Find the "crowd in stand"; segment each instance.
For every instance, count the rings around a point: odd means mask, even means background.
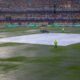
[[[0,0],[0,11],[20,11],[35,10],[51,10],[49,9],[54,10],[55,8],[55,11],[60,10],[65,11],[63,10],[68,11],[66,10],[72,11],[73,9],[73,11],[77,10],[80,11],[80,0]],[[9,18],[14,19],[19,19],[17,20],[24,19],[77,19],[75,20],[80,19],[80,13],[49,13],[51,14],[45,13],[47,14],[43,13],[45,14],[39,13],[37,13],[33,14],[35,13],[30,13],[16,14],[1,14],[0,12],[0,20],[3,19]]]
[[[73,14],[69,13],[71,14],[67,13],[69,14],[64,13],[50,14],[36,14],[38,13],[34,14],[33,13],[29,14],[23,13],[25,14],[17,14],[19,15],[15,14],[0,14],[0,19],[5,19],[7,17],[11,17],[11,19],[80,19],[80,14],[78,13],[71,13]]]
[[[34,9],[38,8],[39,9],[43,9],[56,8],[57,10],[61,10],[59,9],[64,10],[64,9],[67,10],[79,10],[80,8],[80,0],[0,0],[0,10],[21,10]]]

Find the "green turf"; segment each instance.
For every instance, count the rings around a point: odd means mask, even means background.
[[[3,59],[5,58],[1,59],[0,60],[1,61],[25,61],[25,59],[28,63],[29,61],[32,62],[40,62],[38,63],[42,62],[41,63],[47,62],[54,63],[54,61],[57,62],[55,61],[66,60],[64,59],[70,60],[71,59],[75,61],[75,60],[79,60],[80,53],[79,55],[80,49],[80,44],[77,44],[73,45],[64,47],[60,47],[60,45],[58,48],[54,48],[54,46],[50,47],[49,45],[48,47],[49,49],[47,51],[49,50],[49,52],[53,53],[53,56],[45,57],[23,57],[25,56],[20,57],[22,56],[18,57],[9,58]],[[28,51],[32,50],[36,50],[36,48],[34,48],[30,49],[30,47],[26,49],[30,50]],[[45,50],[44,52],[46,52]],[[74,58],[75,58],[75,59],[74,60]]]
[[[1,42],[0,47],[12,46],[22,45],[20,44],[22,43],[2,43]]]
[[[11,51],[12,56],[14,53],[15,55],[14,57],[4,58],[0,58],[0,74],[4,72],[4,74],[10,73],[12,71],[14,72],[13,77],[15,74],[16,76],[15,76],[16,80],[27,80],[25,79],[30,80],[80,80],[80,74],[79,76],[80,72],[80,42],[79,44],[75,44],[63,47],[62,46],[58,46],[58,48],[54,48],[54,46],[40,45],[25,44],[11,43],[3,43],[5,44],[0,44],[0,48],[4,50],[3,51],[5,50],[4,47],[7,49],[6,52],[6,53],[11,49],[12,53]],[[10,29],[12,28],[7,28],[0,31],[7,32],[11,32],[8,35],[11,33],[12,34],[14,34],[10,36],[28,34],[30,33],[25,31],[29,30],[31,29],[25,28],[18,28]],[[66,27],[65,28],[65,32],[63,33],[80,33],[80,28]],[[59,27],[55,28],[49,27],[48,30],[52,32],[62,32],[62,27]],[[17,78],[16,79],[17,74],[20,78]],[[0,77],[1,80],[5,80],[3,79]],[[37,32],[35,33],[39,33],[41,32]],[[32,55],[34,56],[31,57],[31,55]],[[0,55],[2,53],[1,51]],[[7,47],[12,47],[10,48]],[[29,56],[27,56],[28,54]],[[21,74],[22,72],[22,76]],[[10,77],[9,75],[8,77]],[[5,79],[7,80],[7,78]],[[4,52],[3,53],[4,55]],[[6,72],[8,73],[5,73]],[[28,79],[29,78],[31,79]]]
[[[58,48],[54,48],[54,46],[37,45],[31,45],[27,47],[25,45],[25,48],[20,50],[22,51],[22,50],[26,52],[26,55],[28,51],[32,51],[34,54],[34,51],[39,51],[39,54],[46,54],[44,55],[52,53],[52,55],[51,56],[33,57],[21,56],[6,58],[1,58],[0,61],[1,62],[0,67],[0,71],[7,72],[18,70],[20,72],[24,71],[24,73],[22,74],[27,75],[27,74],[30,75],[32,78],[32,76],[37,78],[37,80],[55,80],[55,78],[57,78],[56,80],[79,80],[80,78],[79,74],[80,72],[80,63],[79,65],[80,61],[80,44],[76,44],[72,45],[64,47],[58,46]],[[11,44],[7,43],[8,46],[13,46],[13,44]],[[16,64],[13,62],[18,62],[22,64]],[[25,73],[26,71],[30,73]],[[35,66],[34,68],[31,66]],[[38,78],[36,77],[38,74]],[[14,45],[15,47],[17,46],[15,45]],[[26,80],[26,78],[23,79]],[[29,48],[31,47],[32,49]],[[24,44],[26,45],[28,44]]]
[[[15,28],[4,28],[0,29],[0,32],[24,32],[28,30],[40,30],[40,28],[32,28],[22,27],[19,27]],[[80,33],[80,27],[64,27],[64,31],[66,33]],[[57,32],[63,32],[62,29],[63,27],[58,27],[52,26],[54,27],[48,27],[46,28],[50,31]]]
[[[20,57],[13,57],[14,58],[0,59],[0,61],[19,61],[20,60],[20,61],[25,61],[26,60],[28,62],[30,61],[30,62],[33,62],[34,63],[34,62],[45,63],[45,62],[52,62],[53,63],[57,61],[64,60],[67,59],[68,60],[72,59],[74,62],[76,59],[79,60],[79,56],[80,56],[80,44],[74,44],[74,45],[66,46],[66,47],[61,47],[61,46],[58,46],[58,48],[54,48],[54,46],[48,46],[46,48],[48,48],[48,49],[46,49],[46,51],[45,50],[44,48],[45,46],[42,47],[42,45],[40,45],[40,47],[41,49],[44,49],[44,52],[48,52],[48,55],[49,53],[53,53],[53,56],[51,55],[51,56],[49,56],[49,57],[47,56],[47,57],[25,57],[24,55],[23,57],[20,56]],[[30,51],[32,50],[32,51],[37,51],[37,49],[39,49],[39,46],[38,45],[35,45],[35,47],[29,47],[24,49],[27,52],[27,50]],[[6,43],[5,45],[7,46],[13,46],[13,45],[16,46],[16,44],[15,43],[10,43],[10,44],[9,43]],[[4,44],[3,44],[4,45]],[[41,47],[42,47],[42,48]],[[74,59],[75,58],[75,59]]]

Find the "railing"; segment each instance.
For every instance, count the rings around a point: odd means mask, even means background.
[[[65,19],[61,18],[62,19],[56,18],[58,19],[50,18],[23,18],[19,19],[9,19],[11,20],[7,19],[9,20],[5,19],[0,19],[0,21],[80,21],[80,19],[72,19],[74,18],[70,19],[70,18]]]
[[[0,9],[0,12],[31,12],[29,11],[33,12],[37,12],[40,11],[38,12],[44,11],[42,12],[49,11],[59,11],[57,12],[61,11],[63,12],[64,11],[71,11],[75,12],[76,11],[80,11],[80,8],[33,8],[21,9],[9,9],[3,8],[5,9]]]

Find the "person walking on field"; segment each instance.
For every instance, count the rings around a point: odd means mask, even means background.
[[[54,48],[57,48],[58,46],[58,41],[56,39],[54,42]]]
[[[62,28],[62,32],[64,32],[64,28]]]

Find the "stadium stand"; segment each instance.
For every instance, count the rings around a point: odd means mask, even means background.
[[[36,22],[34,23],[39,22],[54,23],[62,23],[66,24],[66,23],[70,24],[73,23],[77,24],[75,23],[80,23],[80,0],[0,0],[0,22],[20,22],[18,21],[25,22]]]

